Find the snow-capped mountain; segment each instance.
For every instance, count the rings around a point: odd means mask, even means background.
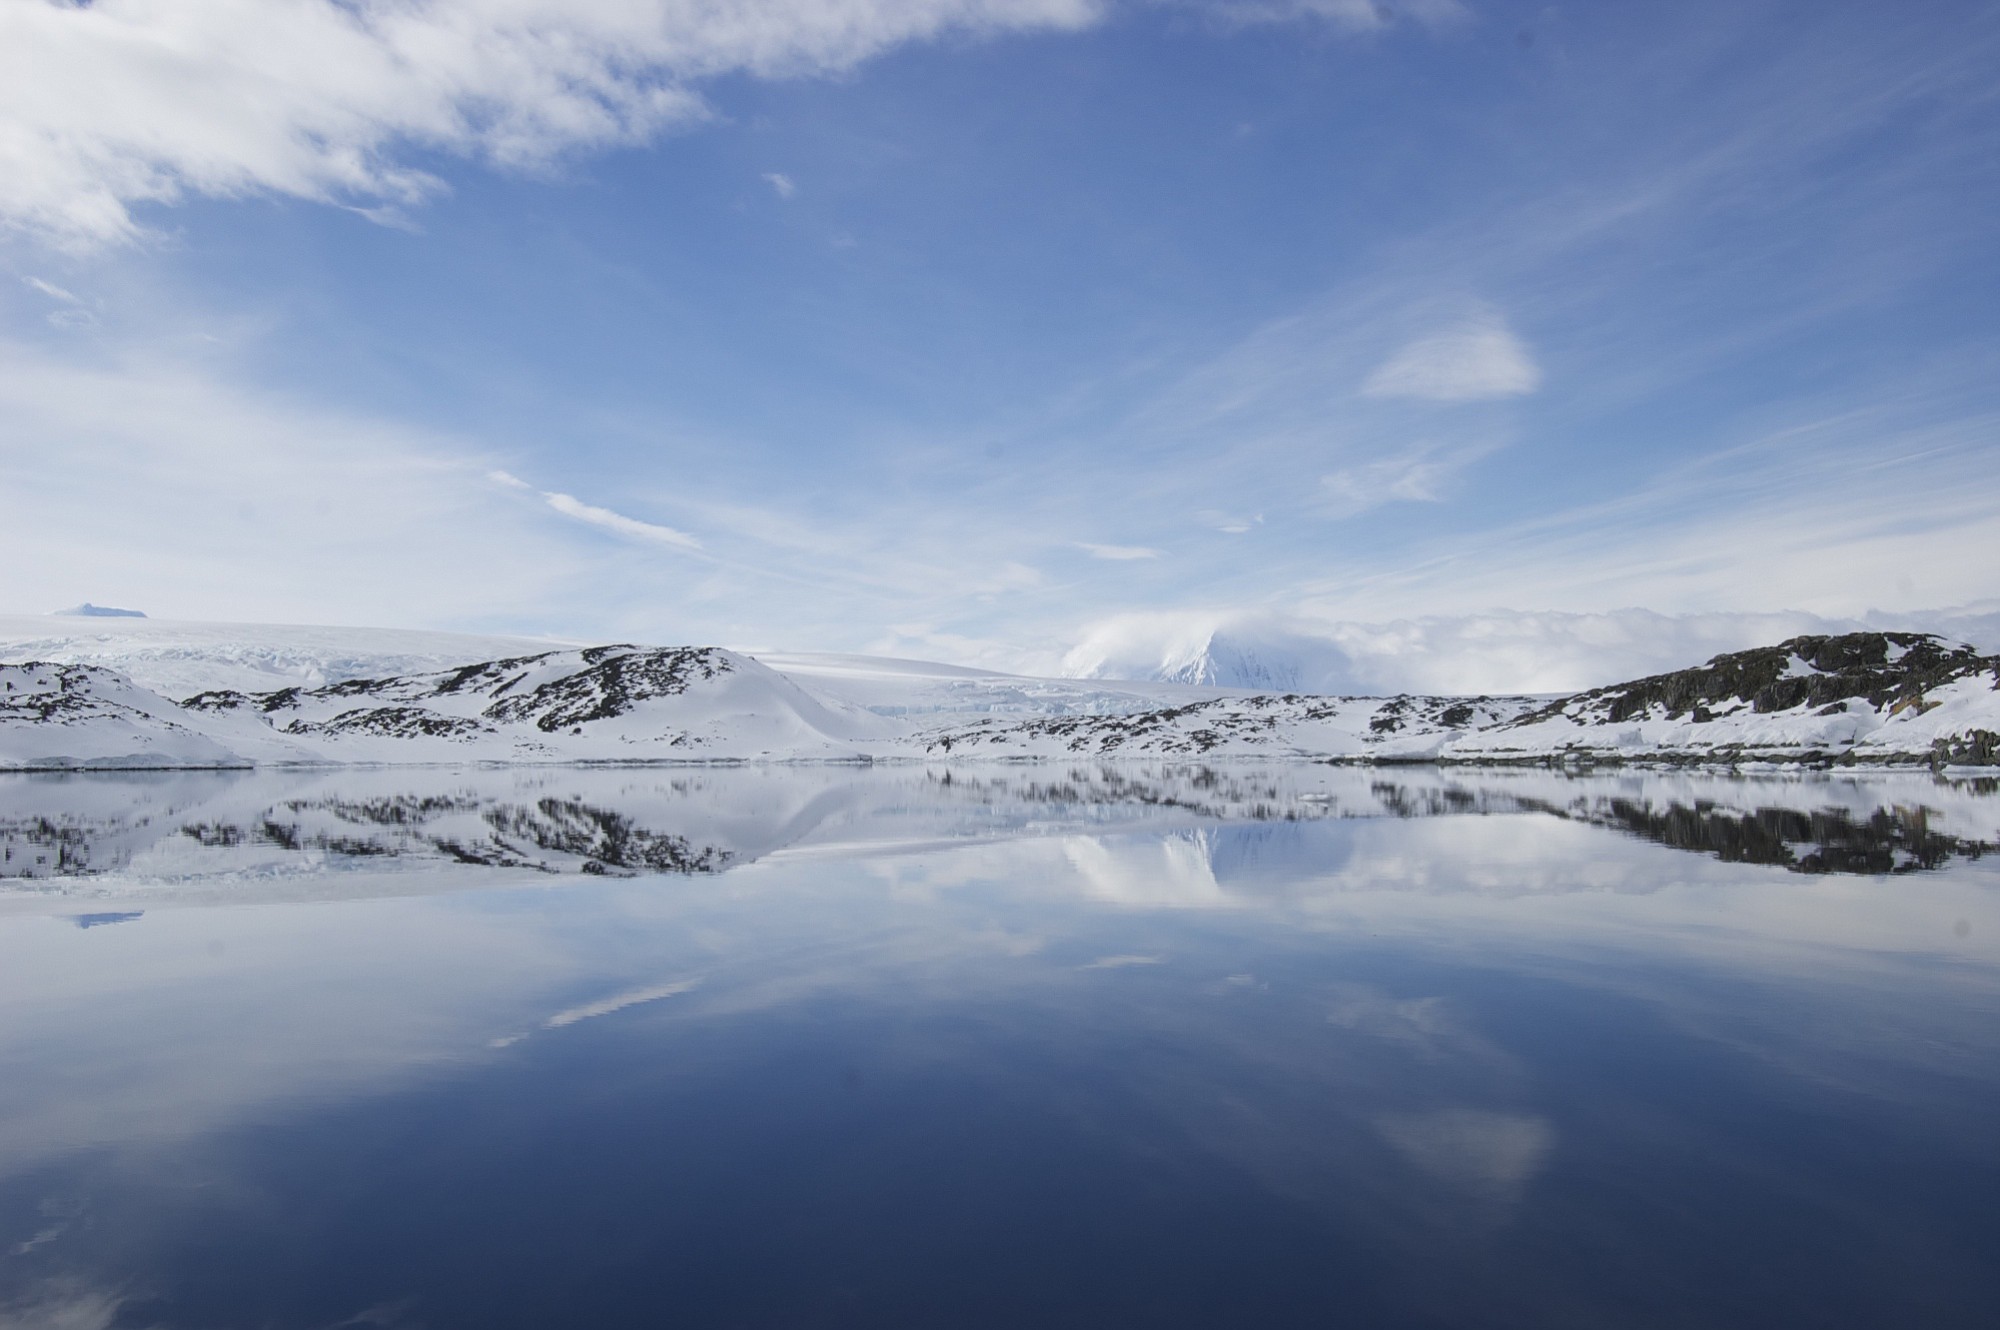
[[[1340,647],[1328,639],[1280,632],[1243,633],[1204,629],[1182,640],[1172,641],[1154,654],[1136,653],[1102,642],[1087,644],[1065,660],[1066,672],[1077,678],[1147,680],[1191,685],[1285,693],[1337,693],[1354,691],[1352,663]]]

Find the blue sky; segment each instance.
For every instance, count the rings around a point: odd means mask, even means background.
[[[0,483],[8,495],[0,610],[38,611],[86,599],[188,618],[361,623],[882,652],[1045,669],[1089,639],[1140,651],[1193,625],[1250,617],[1295,628],[1470,616],[1915,611],[2000,597],[1999,11],[1989,4],[1606,4],[907,0],[374,3],[103,0],[85,10],[28,0],[0,20],[0,260]]]

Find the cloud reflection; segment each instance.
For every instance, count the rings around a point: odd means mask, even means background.
[[[1544,1118],[1463,1108],[1455,1108],[1426,1113],[1384,1117],[1377,1122],[1378,1130],[1411,1164],[1430,1177],[1465,1190],[1498,1199],[1514,1200],[1545,1164],[1555,1142],[1555,1131]]]

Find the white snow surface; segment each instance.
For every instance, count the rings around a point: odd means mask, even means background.
[[[986,717],[1103,716],[1133,714],[1229,696],[1250,696],[1246,690],[1168,681],[1099,680],[1029,677],[939,663],[857,655],[758,651],[754,658],[824,697],[834,698],[884,716],[930,719]]]

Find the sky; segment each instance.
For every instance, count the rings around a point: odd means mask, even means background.
[[[2000,9],[1987,2],[1536,4],[1483,0],[0,0],[0,612],[38,613],[88,600],[181,619],[353,624],[891,654],[1040,671],[1144,660],[1213,626],[1464,651],[1469,640],[1648,661],[1789,626],[2000,604]],[[1555,684],[1562,671],[1522,669],[1431,673],[1467,686]]]

